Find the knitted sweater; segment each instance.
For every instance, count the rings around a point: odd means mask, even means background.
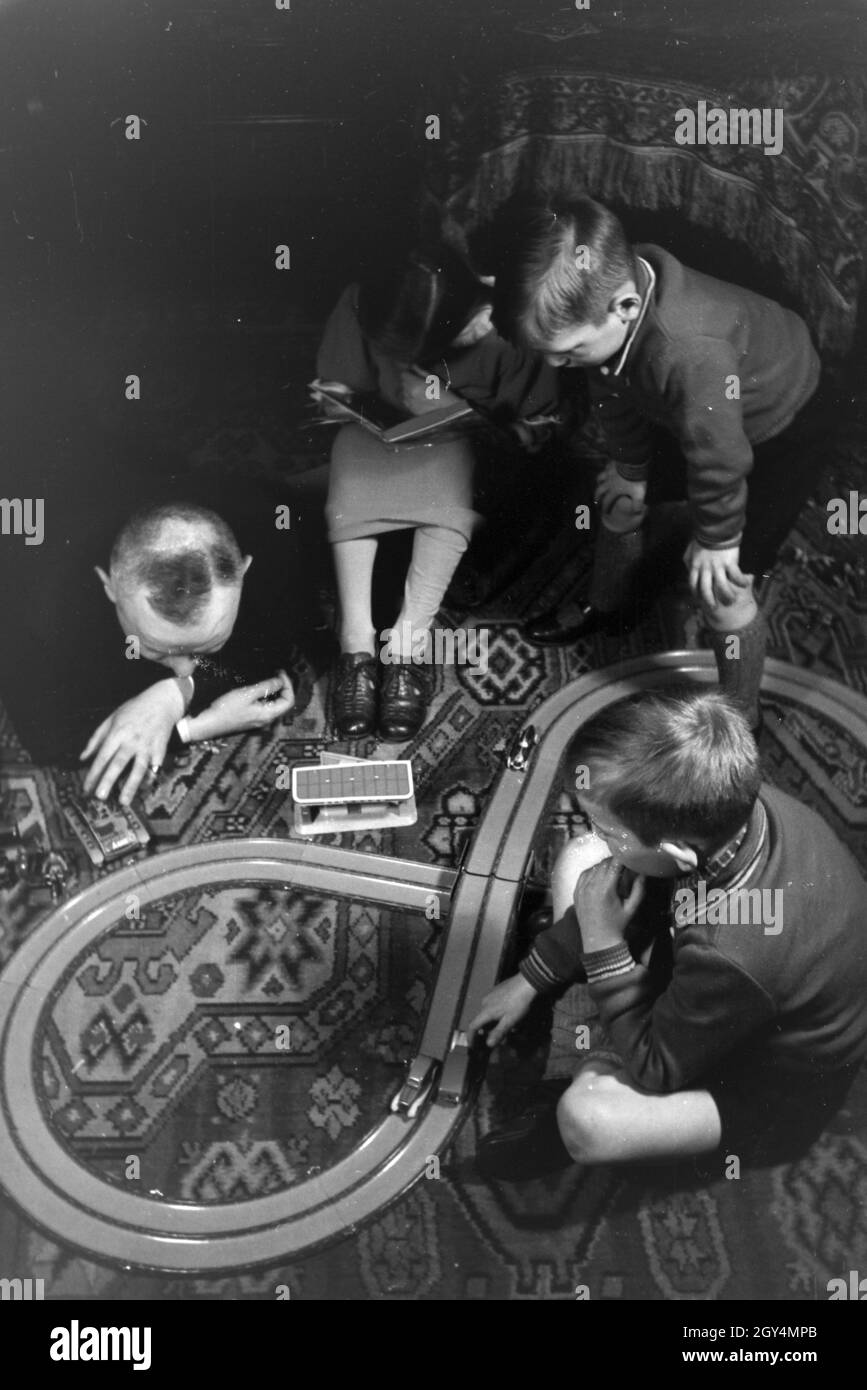
[[[573,909],[538,938],[520,970],[539,990],[576,978],[584,967],[592,998],[632,1080],[656,1094],[685,1088],[736,1055],[792,1073],[833,1072],[867,1056],[867,886],[853,857],[816,813],[779,790],[763,786],[745,840],[716,886],[725,889],[725,904],[692,913],[683,910],[682,886],[674,888],[669,915],[671,963],[670,977],[635,962],[626,946],[584,954]],[[778,921],[771,927],[732,909],[735,895],[754,890],[780,890]],[[701,908],[700,884],[695,905]]]
[[[650,453],[649,420],[662,425],[676,437],[688,466],[687,484],[696,541],[712,549],[736,544],[744,528],[748,475],[753,465],[753,446],[780,434],[817,388],[820,363],[802,319],[770,299],[690,269],[658,246],[637,244],[640,288],[646,305],[634,336],[619,361],[587,370],[591,396],[605,432],[610,453],[623,477],[634,480],[646,477]]]

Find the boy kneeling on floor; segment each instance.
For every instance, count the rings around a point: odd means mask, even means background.
[[[706,1154],[732,1155],[751,1166],[788,1161],[807,1150],[842,1104],[867,1050],[867,886],[853,857],[815,812],[761,780],[758,752],[745,719],[717,690],[642,695],[596,716],[579,734],[575,747],[581,808],[593,832],[570,842],[556,861],[552,880],[554,924],[537,937],[518,974],[495,987],[470,1025],[470,1037],[489,1025],[488,1046],[494,1046],[524,1014],[538,994],[584,978],[617,1056],[589,1058],[571,1083],[543,1083],[543,1096],[526,1114],[482,1140],[476,1162],[485,1175],[509,1179],[531,1178],[567,1165],[670,1159]]]

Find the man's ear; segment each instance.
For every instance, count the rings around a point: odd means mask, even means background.
[[[115,604],[117,603],[117,597],[109,575],[102,569],[98,566],[94,566],[95,572],[101,581],[107,597],[109,601]]]
[[[698,855],[695,849],[682,843],[663,841],[658,845],[659,850],[669,855],[677,864],[682,873],[689,872],[698,867]]]

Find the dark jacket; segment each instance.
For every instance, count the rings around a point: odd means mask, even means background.
[[[781,433],[816,389],[821,365],[802,318],[766,297],[689,269],[660,247],[637,244],[634,251],[651,266],[657,281],[622,367],[618,361],[587,370],[591,397],[605,432],[610,453],[623,477],[635,480],[646,477],[650,453],[649,420],[663,426],[675,436],[688,465],[687,482],[695,540],[711,549],[736,544],[744,528],[748,476],[753,463],[753,447]],[[639,262],[639,289],[646,292],[650,278]]]
[[[781,930],[768,932],[761,923],[686,924],[672,897],[668,933],[659,948],[671,952],[670,976],[662,975],[653,959],[649,969],[635,962],[626,948],[583,954],[574,910],[540,936],[520,970],[537,987],[578,977],[583,969],[603,1020],[631,1078],[650,1092],[668,1092],[685,1088],[735,1055],[774,1065],[788,1073],[834,1072],[867,1055],[867,885],[853,857],[816,813],[775,788],[763,787],[750,833],[719,885],[732,894],[741,890],[782,890]]]

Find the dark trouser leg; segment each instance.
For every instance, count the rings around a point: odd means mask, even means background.
[[[754,447],[754,465],[748,481],[748,497],[745,528],[740,547],[740,565],[743,572],[754,574],[757,585],[771,571],[782,545],[815,487],[821,472],[833,455],[838,411],[832,386],[824,381],[789,426],[777,436]]]
[[[646,506],[636,504],[630,499],[622,498],[602,518],[596,542],[589,600],[590,604],[601,612],[612,613],[622,609],[634,592],[635,582],[645,554],[645,525],[647,514]]]

